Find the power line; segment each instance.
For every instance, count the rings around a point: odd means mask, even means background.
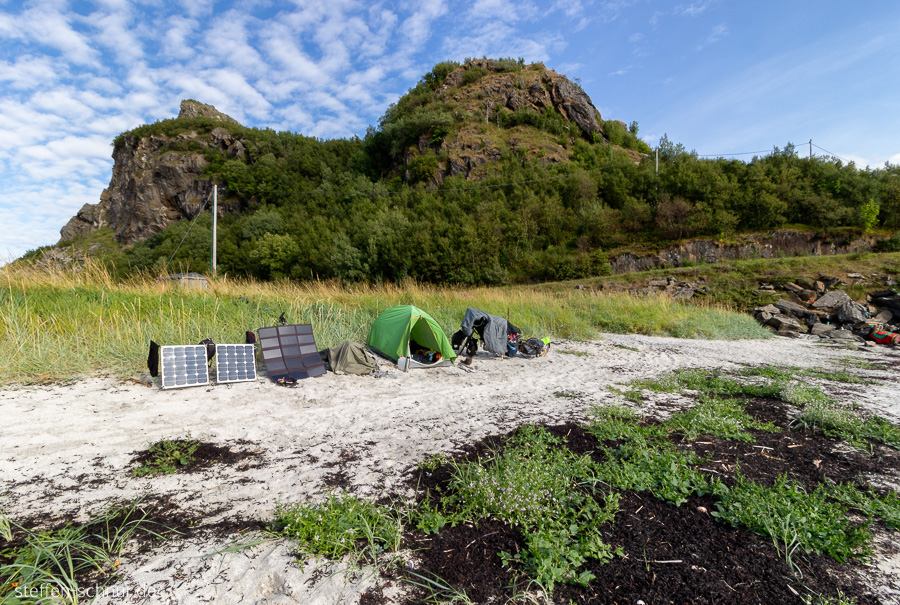
[[[709,154],[698,154],[697,157],[725,157],[745,155],[753,155],[770,151],[771,150],[765,150],[755,151],[741,152],[731,153]]]
[[[850,163],[852,162],[848,160],[815,144],[816,143],[811,143],[812,146],[817,148],[818,149],[827,153],[832,156],[837,158],[840,159],[846,163]]]
[[[165,265],[164,272],[167,272],[169,265],[185,240],[197,219],[202,213],[209,199],[207,198],[195,216],[192,220],[185,234],[173,253]]]

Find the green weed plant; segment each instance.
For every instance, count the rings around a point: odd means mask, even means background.
[[[200,445],[198,441],[191,439],[189,435],[185,438],[171,439],[164,439],[150,445],[149,450],[149,459],[142,465],[132,471],[133,476],[138,477],[161,474],[171,474],[177,471],[179,467],[186,466],[195,461],[195,453]]]
[[[870,552],[869,543],[872,537],[867,525],[856,526],[847,517],[847,509],[839,503],[829,500],[828,489],[818,488],[810,492],[798,483],[781,474],[772,487],[766,487],[749,480],[736,473],[736,484],[728,490],[723,492],[713,515],[721,521],[746,527],[757,533],[771,537],[775,545],[788,561],[789,566],[797,570],[791,555],[798,547],[804,551],[826,554],[841,562],[854,558],[865,558]]]
[[[588,560],[606,561],[614,557],[611,547],[603,542],[600,527],[613,519],[618,507],[617,494],[599,492],[591,487],[592,463],[588,456],[577,456],[564,447],[564,441],[538,427],[524,426],[503,447],[487,458],[472,462],[455,463],[449,488],[441,503],[452,523],[493,518],[520,529],[524,533],[526,546],[522,552],[501,554],[504,564],[518,566],[534,581],[551,593],[557,583],[575,583],[585,585],[595,576],[582,568]]]
[[[378,555],[387,551],[394,552],[399,548],[402,526],[401,517],[390,508],[347,494],[330,493],[322,503],[277,503],[271,530],[277,534],[292,539],[306,552],[331,559],[342,559],[346,554],[357,560],[376,561]]]
[[[588,422],[587,428],[590,433],[601,442],[608,441],[629,441],[638,440],[661,439],[666,437],[667,431],[659,425],[650,425],[642,423],[643,417],[626,405],[616,404],[599,405],[595,404],[589,407],[587,414]]]
[[[679,451],[666,442],[651,442],[638,439],[625,443],[617,448],[604,448],[605,461],[594,468],[594,480],[622,490],[647,491],[655,497],[677,506],[683,504],[690,496],[715,495],[723,493],[726,488],[718,479],[712,479],[694,467],[702,460],[693,453]]]
[[[756,442],[751,430],[778,432],[778,428],[770,422],[759,422],[746,412],[740,400],[701,393],[698,398],[698,402],[689,409],[675,414],[663,423],[663,427],[679,433],[687,440],[694,440],[704,434],[728,440],[735,440],[747,442]]]

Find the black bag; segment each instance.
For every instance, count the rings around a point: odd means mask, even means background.
[[[200,345],[205,345],[206,349],[206,355],[208,364],[212,360],[215,355],[216,351],[216,345],[210,338],[206,338],[198,343]]]
[[[458,355],[463,355],[464,353],[460,349],[466,337],[463,332],[460,330],[452,335],[451,340],[451,346]],[[473,334],[465,343],[465,355],[469,357],[475,356],[477,352],[478,343]]]
[[[540,339],[533,337],[519,343],[519,354],[524,357],[536,357],[545,355],[549,349],[549,345],[547,345]]]
[[[152,340],[150,342],[149,352],[147,362],[149,372],[152,377],[157,377],[159,373],[159,352],[160,346]]]

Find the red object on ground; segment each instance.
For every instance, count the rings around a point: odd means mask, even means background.
[[[877,343],[882,344],[896,345],[900,344],[900,334],[891,332],[879,331],[876,330],[871,333],[870,338]]]

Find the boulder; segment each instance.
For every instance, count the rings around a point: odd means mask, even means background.
[[[754,309],[754,313],[759,312],[763,312],[771,314],[775,314],[779,312],[779,308],[774,305],[770,304]]]
[[[891,293],[889,295],[884,292],[874,293],[871,302],[876,306],[880,308],[890,310],[895,316],[900,315],[900,294],[896,294],[891,291],[886,291]]]
[[[796,331],[790,330],[779,330],[774,333],[778,336],[793,338],[801,338],[801,333]]]
[[[844,324],[853,323],[864,323],[868,318],[868,314],[863,306],[850,300],[846,302],[837,308],[836,311],[838,321]]]
[[[811,326],[810,333],[815,336],[820,336],[836,329],[834,325],[821,323],[817,323]]]
[[[676,300],[687,300],[693,297],[695,292],[692,287],[681,287],[676,290],[672,293],[671,297]]]
[[[837,329],[826,333],[824,337],[837,341],[846,342],[857,342],[862,343],[866,341],[859,336],[848,330]]]
[[[848,302],[852,301],[849,295],[845,292],[841,290],[837,290],[826,293],[812,304],[814,309],[835,309]]]
[[[808,316],[808,309],[802,305],[785,299],[782,299],[774,303],[774,306],[782,312],[786,314],[801,318]]]
[[[793,318],[788,316],[779,314],[772,317],[766,322],[766,325],[770,326],[777,332],[787,331],[802,332],[807,330]]]
[[[874,315],[875,320],[882,324],[887,324],[891,322],[894,316],[893,312],[889,310],[885,309]]]

